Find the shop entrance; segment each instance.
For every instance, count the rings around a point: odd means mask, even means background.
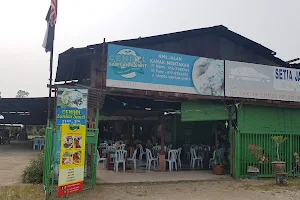
[[[236,121],[235,104],[231,105],[226,105],[223,101],[222,103],[213,101],[207,102],[183,102],[181,106],[181,113],[182,141],[188,146],[190,145],[197,148],[199,154],[202,155],[204,162],[204,169],[210,168],[221,161],[225,168],[225,173],[234,176],[233,171],[234,163],[234,151],[235,147],[234,140],[235,142],[234,130],[236,126]]]
[[[149,170],[154,171],[168,170],[172,171],[179,170],[189,171],[190,170],[208,170],[211,166],[214,156],[214,151],[217,149],[221,150],[226,170],[229,175],[230,164],[229,161],[230,150],[229,117],[228,112],[224,106],[220,108],[219,104],[214,105],[205,103],[200,104],[202,108],[196,107],[192,108],[191,104],[187,104],[178,102],[167,102],[144,99],[131,98],[127,97],[106,96],[105,102],[103,108],[100,112],[99,133],[99,139],[98,143],[99,151],[98,161],[102,163],[99,166],[108,170],[112,170],[116,171],[116,165],[123,171],[129,171],[144,172]],[[124,167],[116,163],[115,158],[119,150],[125,150],[127,153],[127,160],[136,160],[131,164],[126,162]],[[175,151],[177,152],[176,165],[169,166],[168,160],[173,159],[172,156]],[[210,113],[206,117],[203,113]],[[136,166],[133,165],[136,161]]]

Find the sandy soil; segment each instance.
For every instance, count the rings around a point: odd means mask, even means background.
[[[245,200],[257,200],[255,199],[272,200],[280,199],[289,200],[293,200],[300,199],[300,179],[292,180],[288,180],[289,185],[285,187],[274,186],[274,180],[255,181],[247,180],[231,180],[213,181],[181,182],[175,183],[130,183],[98,185],[95,188],[70,197],[67,199],[76,200],[86,199],[93,200],[170,200]],[[30,159],[31,159],[40,151],[32,151],[30,143],[18,142],[14,142],[10,145],[0,145],[0,199],[21,199],[25,200],[44,199],[42,185],[20,185],[20,177],[24,168],[28,165]]]
[[[31,159],[39,152],[37,151],[33,151],[31,148],[31,143],[28,141],[24,142],[16,141],[12,141],[12,143],[10,144],[0,145],[0,186],[3,186],[16,184],[20,183],[20,179],[22,172],[26,167]]]
[[[89,200],[97,200],[95,199],[107,200],[180,200],[253,200],[259,199],[270,200],[282,199],[289,200],[300,199],[299,184],[295,187],[284,187],[274,186],[274,181],[252,181],[246,180],[244,181],[232,180],[230,181],[213,181],[209,182],[205,181],[201,182],[184,182],[178,183],[136,184],[124,185],[126,184],[116,185],[99,185],[95,188],[93,190],[87,191],[77,196],[69,198],[72,199],[77,200],[88,197]]]

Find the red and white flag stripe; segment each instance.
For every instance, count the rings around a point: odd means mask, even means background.
[[[52,27],[55,26],[57,18],[57,6],[58,0],[51,0],[50,11],[49,22]]]

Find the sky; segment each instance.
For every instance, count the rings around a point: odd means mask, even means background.
[[[54,76],[56,72],[58,54],[72,47],[81,47],[102,42],[104,37],[108,41],[129,39],[200,28],[218,25],[223,25],[230,29],[275,51],[278,57],[284,60],[288,60],[300,57],[300,0],[294,0],[209,0],[84,0],[58,0],[58,14],[56,28],[54,48]],[[7,1],[1,0],[1,9],[0,16],[1,20],[0,37],[0,91],[3,97],[15,97],[18,90],[24,90],[28,92],[30,97],[41,97],[49,95],[47,87],[49,76],[49,54],[45,53],[42,44],[47,25],[45,19],[51,0],[11,0]]]

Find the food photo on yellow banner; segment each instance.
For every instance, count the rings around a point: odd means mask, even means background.
[[[58,196],[62,196],[70,194],[81,191],[83,187],[84,173],[85,148],[86,130],[86,126],[82,125],[70,124],[63,124],[62,127],[61,148],[60,157],[59,179],[58,186]]]

